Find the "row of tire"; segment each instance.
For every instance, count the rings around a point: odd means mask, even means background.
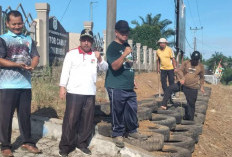
[[[125,138],[125,142],[144,149],[149,152],[151,156],[170,157],[190,157],[195,148],[195,144],[199,141],[199,137],[202,133],[202,127],[204,123],[205,119],[206,112],[208,107],[208,102],[211,92],[211,88],[205,88],[206,93],[203,97],[199,91],[198,98],[196,103],[195,112],[195,116],[194,121],[183,120],[184,112],[185,114],[184,107],[185,103],[181,103],[177,101],[171,106],[169,106],[168,110],[159,110],[159,104],[154,98],[146,99],[138,103],[138,111],[137,115],[141,125],[143,121],[149,121],[152,125],[144,127],[140,127],[138,131],[142,134],[146,134],[150,137],[145,141],[137,139],[129,138]],[[111,137],[111,125],[106,115],[104,120],[97,124],[98,133],[104,136]]]

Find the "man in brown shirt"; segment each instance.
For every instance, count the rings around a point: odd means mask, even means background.
[[[198,51],[194,51],[191,56],[191,60],[189,60],[185,61],[177,71],[177,75],[179,79],[180,80],[176,83],[168,87],[164,94],[164,97],[162,103],[161,109],[167,110],[167,103],[170,98],[172,93],[174,92],[183,91],[186,97],[187,101],[187,107],[185,110],[185,119],[188,120],[194,120],[195,108],[195,103],[197,99],[198,90],[200,87],[200,89],[204,94],[204,87],[203,89],[204,81],[204,68],[203,64],[199,63],[200,58],[200,54]]]

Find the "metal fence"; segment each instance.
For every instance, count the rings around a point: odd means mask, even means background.
[[[24,19],[24,30],[23,28],[24,34],[31,35],[32,39],[36,41],[36,26],[37,22],[33,20],[32,15],[31,17],[31,13],[26,14],[26,13],[21,3],[19,3],[19,5],[14,10],[18,10],[17,11],[21,10],[22,15]],[[4,10],[0,9],[1,13],[0,11],[1,17],[2,17],[0,21],[1,29],[0,34],[5,34],[3,33],[7,32],[7,28],[5,24],[6,24],[6,16],[9,11],[13,10],[10,6],[9,6]]]

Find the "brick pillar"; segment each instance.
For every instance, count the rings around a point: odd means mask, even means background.
[[[36,3],[35,6],[37,13],[37,17],[41,23],[41,29],[39,34],[36,34],[40,36],[39,39],[40,46],[37,46],[38,51],[40,55],[40,62],[39,66],[48,66],[49,64],[49,30],[49,17],[50,5],[47,3]]]
[[[145,58],[143,60],[144,70],[147,70],[147,46],[143,46],[143,56],[144,54],[143,58]]]
[[[148,65],[149,69],[147,70],[152,71],[152,58],[153,60],[152,55],[152,48],[147,49],[149,50],[149,67]]]
[[[157,71],[157,59],[156,50],[153,50],[154,56],[154,71]]]
[[[141,43],[136,43],[136,47],[137,53],[136,51],[137,55],[137,60],[136,58],[137,67],[140,73],[141,69],[141,62],[140,55],[141,51],[140,53],[141,48],[140,50],[141,46]]]
[[[84,29],[88,29],[92,31],[93,27],[93,22],[89,21],[85,21],[84,24]]]

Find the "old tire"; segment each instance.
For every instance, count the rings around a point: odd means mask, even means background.
[[[160,134],[152,132],[151,134],[151,132],[141,131],[140,133],[145,135],[149,135],[149,138],[147,140],[135,139],[130,137],[126,138],[124,138],[124,141],[130,144],[144,149],[148,151],[154,151],[161,150],[163,148],[164,142],[164,136]]]
[[[164,141],[168,141],[170,137],[170,129],[166,126],[161,125],[157,124],[156,125],[148,128],[148,131],[158,133],[163,135],[164,137]]]
[[[164,114],[170,116],[175,117],[176,121],[176,124],[180,124],[182,119],[182,117],[181,113],[178,112],[174,110],[164,110],[158,109],[157,112],[159,114]]]
[[[201,113],[205,115],[207,111],[207,106],[203,105],[196,105],[195,108],[195,112],[197,113]]]
[[[140,106],[138,106],[137,116],[139,121],[146,120],[150,120],[152,116],[152,111],[148,108]]]
[[[95,116],[109,116],[110,114],[110,104],[108,103],[104,103],[106,104],[96,104],[95,107]]]
[[[152,120],[151,122],[162,125],[169,127],[170,130],[174,130],[176,126],[176,119],[174,117],[162,114],[157,114],[153,113],[152,116]]]
[[[205,116],[206,117],[204,114],[200,113],[195,113],[194,122],[197,124],[204,124],[205,120]]]
[[[178,135],[191,137],[195,142],[196,143],[198,142],[199,138],[199,134],[198,129],[193,126],[187,125],[177,125],[175,129],[175,131],[174,129],[172,133],[171,131],[171,135]]]
[[[191,126],[196,128],[199,135],[201,135],[203,131],[203,125],[201,124],[197,124],[195,121],[183,120],[181,121],[181,125]]]
[[[99,134],[107,137],[111,137],[112,133],[112,127],[111,123],[103,122],[101,122],[97,124],[97,131]]]
[[[190,157],[192,156],[190,151],[184,148],[176,146],[170,145],[164,145],[164,146],[161,153],[159,152],[152,152],[153,155],[159,157]]]
[[[138,106],[149,108],[150,109],[152,113],[157,111],[158,109],[158,105],[156,103],[150,102],[145,102],[147,103],[143,103]]]
[[[192,153],[193,152],[195,147],[195,143],[193,139],[189,137],[185,136],[175,135],[170,135],[169,141],[165,142],[165,145],[172,145],[185,148],[189,150]]]

